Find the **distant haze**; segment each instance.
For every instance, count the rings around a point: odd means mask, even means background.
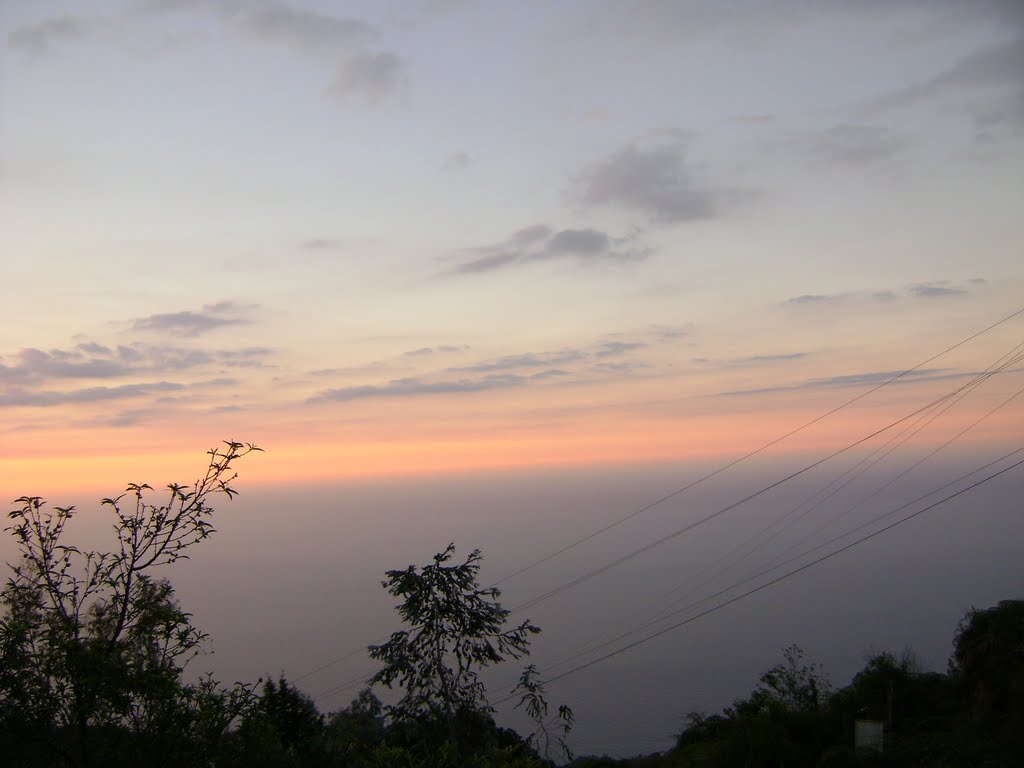
[[[292,678],[385,636],[398,627],[391,600],[379,585],[385,570],[426,561],[453,539],[462,553],[479,546],[484,555],[483,581],[500,578],[692,479],[702,467],[653,465],[598,471],[543,471],[331,484],[312,487],[245,492],[235,502],[218,504],[217,535],[169,573],[200,628],[211,633],[213,654],[195,661],[195,669],[210,669],[226,681],[285,673]],[[1023,474],[1018,470],[851,551],[703,619],[550,686],[549,699],[574,706],[579,722],[572,741],[577,751],[624,755],[667,748],[687,711],[713,711],[750,692],[761,673],[781,659],[781,648],[795,642],[826,668],[835,684],[845,684],[871,651],[912,649],[928,668],[944,671],[956,624],[966,610],[1024,594],[1024,524],[1020,504]],[[543,669],[591,641],[612,637],[637,624],[697,583],[706,566],[791,509],[831,475],[822,472],[811,481],[751,503],[526,612],[543,630],[529,659]],[[776,460],[708,483],[504,585],[502,601],[509,608],[737,499],[800,463]],[[987,457],[965,455],[927,470],[866,509],[843,520],[843,529],[939,486]],[[827,519],[875,486],[864,482],[806,518],[798,529],[744,559],[715,585],[738,580]],[[300,681],[300,686],[315,696],[374,668],[363,653]],[[488,676],[492,700],[502,698],[518,668],[513,665]],[[358,685],[317,700],[324,711],[344,707],[360,689]],[[78,532],[90,539],[99,534],[103,519],[93,511],[77,520]],[[519,724],[506,705],[501,708],[499,723]],[[715,591],[707,584],[694,597]]]

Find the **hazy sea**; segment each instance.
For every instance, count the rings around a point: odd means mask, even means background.
[[[210,669],[227,682],[283,673],[291,679],[386,636],[397,624],[392,601],[380,584],[386,570],[424,562],[453,541],[461,553],[479,547],[485,556],[481,580],[488,585],[691,482],[713,466],[690,463],[564,470],[548,469],[327,483],[291,488],[259,488],[240,483],[241,497],[218,503],[216,535],[169,571],[183,605],[212,637],[209,654],[194,661],[192,671]],[[912,649],[928,669],[945,670],[957,622],[967,610],[1024,594],[1024,471],[1018,469],[861,545],[665,635],[549,685],[548,699],[573,706],[578,722],[570,742],[579,754],[633,755],[669,748],[686,712],[716,710],[751,691],[761,673],[781,659],[782,648],[796,642],[842,686],[874,651]],[[852,455],[797,479],[513,617],[528,618],[542,627],[530,658],[543,671],[584,647],[613,637],[643,623],[665,606],[680,608],[760,571],[774,558],[785,559],[935,488],[999,454],[980,450],[940,464],[931,463],[879,492],[914,456],[883,464],[819,505],[798,506],[866,454]],[[501,585],[503,604],[511,608],[725,507],[807,463],[806,457],[762,459],[728,471]],[[358,693],[358,684],[324,695],[374,669],[364,653],[299,680],[325,711],[343,707]],[[110,520],[94,505],[83,504],[71,534],[81,541],[100,543]],[[522,666],[513,662],[486,677],[493,702],[505,696]],[[505,705],[499,707],[498,722],[522,728],[524,722]],[[13,546],[4,539],[0,555],[9,560]],[[575,665],[550,668],[545,678]]]

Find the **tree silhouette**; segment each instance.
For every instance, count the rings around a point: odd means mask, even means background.
[[[147,484],[130,484],[123,495],[101,501],[114,513],[115,548],[108,551],[84,550],[65,543],[65,528],[74,515],[74,506],[49,508],[41,497],[27,496],[17,499],[8,530],[14,536],[20,555],[0,596],[0,730],[23,744],[32,739],[42,742],[68,765],[111,764],[113,753],[156,765],[170,760],[174,754],[211,744],[210,735],[222,733],[253,698],[250,687],[239,685],[228,691],[209,678],[187,685],[182,678],[185,666],[197,654],[206,636],[192,625],[191,616],[178,606],[171,583],[154,575],[158,569],[188,556],[188,550],[213,532],[210,503],[215,495],[235,496],[233,463],[259,447],[227,441],[222,448],[210,449],[207,472],[191,486],[170,484],[163,502],[149,502],[155,491]],[[198,753],[187,759],[203,760]]]
[[[257,715],[263,718],[265,723],[276,732],[284,747],[294,752],[317,738],[323,729],[323,718],[310,697],[296,688],[282,677],[276,684],[273,680],[266,680],[258,703],[254,708]]]
[[[816,663],[804,664],[804,651],[798,646],[794,644],[783,649],[784,662],[773,667],[763,674],[751,700],[758,703],[770,702],[795,711],[814,711],[823,706],[831,693],[831,685],[821,665]]]
[[[441,725],[450,738],[455,739],[457,719],[467,720],[493,711],[487,700],[485,686],[479,678],[479,670],[509,658],[517,659],[528,653],[529,637],[541,631],[527,620],[508,630],[505,625],[510,612],[497,601],[499,590],[495,588],[481,589],[478,582],[480,551],[474,549],[462,563],[450,564],[455,553],[454,543],[421,569],[413,564],[402,570],[388,571],[383,586],[400,601],[397,611],[408,628],[393,633],[385,644],[369,646],[370,656],[384,664],[370,682],[391,687],[396,683],[404,691],[401,700],[385,709],[392,720]]]
[[[1024,716],[1024,600],[1003,600],[996,606],[982,610],[972,609],[961,622],[954,637],[954,652],[950,662],[950,670],[969,704],[972,719],[984,728],[996,727],[1001,729],[1010,724],[1010,730],[1019,727]]]
[[[575,721],[574,711],[567,705],[559,705],[556,715],[550,715],[543,684],[536,679],[537,670],[535,665],[531,664],[524,667],[512,695],[519,695],[520,699],[515,708],[522,708],[533,724],[534,730],[526,739],[526,744],[550,762],[553,747],[557,746],[568,762],[572,762],[573,754],[568,744],[567,739]]]

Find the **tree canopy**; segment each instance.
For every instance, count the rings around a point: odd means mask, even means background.
[[[152,766],[180,760],[207,760],[211,734],[223,734],[252,698],[252,686],[222,687],[210,678],[186,683],[182,673],[207,639],[177,602],[171,583],[158,575],[162,567],[175,563],[213,532],[211,503],[216,495],[234,496],[235,462],[260,448],[232,441],[210,450],[206,472],[190,486],[169,484],[161,498],[150,485],[131,483],[122,495],[101,501],[113,514],[114,546],[107,550],[83,550],[66,541],[66,529],[76,507],[50,507],[38,496],[17,498],[7,531],[15,537],[19,555],[0,596],[0,729],[14,745],[43,745],[49,761],[81,766],[147,762]]]

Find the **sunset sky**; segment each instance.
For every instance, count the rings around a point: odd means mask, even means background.
[[[351,476],[733,456],[777,436],[1024,307],[1024,6],[1015,0],[866,2],[609,0],[602,2],[167,0],[67,2],[5,0],[0,10],[0,484],[3,495],[186,478],[206,448],[227,437],[257,442],[269,450],[246,470],[252,481],[282,483]],[[1020,316],[803,436],[800,449],[841,443],[989,365],[1024,337]],[[1022,406],[1016,402],[971,439],[1009,444],[1022,434]],[[1024,384],[1018,369],[963,412],[980,414]]]
[[[1020,453],[1004,459],[991,483],[967,493],[977,469],[1024,444],[1024,1],[992,0],[0,0],[0,499],[32,494],[94,512],[75,516],[74,544],[109,547],[110,512],[96,502],[133,482],[190,482],[204,466],[203,452],[227,438],[254,442],[267,450],[240,462],[240,501],[217,506],[217,536],[173,572],[178,597],[213,641],[196,665],[230,681],[286,673],[326,708],[342,707],[371,666],[361,651],[397,626],[391,599],[379,587],[385,570],[425,561],[455,539],[462,554],[478,546],[507,606],[526,604],[544,632],[533,648],[540,669],[652,616],[674,583],[709,602],[740,579],[846,527],[884,524],[916,498],[936,510],[700,622],[558,683],[552,692],[577,708],[581,749],[625,755],[666,748],[685,711],[712,711],[745,694],[791,642],[849,681],[867,649],[916,647],[929,669],[945,669],[952,630],[965,611],[1024,593]],[[685,495],[683,484],[850,403]],[[996,364],[1006,369],[937,409],[858,441],[967,384]],[[15,559],[16,541],[1,536],[0,564]],[[961,497],[936,502],[957,481]]]

